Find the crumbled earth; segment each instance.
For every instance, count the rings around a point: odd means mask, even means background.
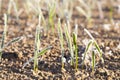
[[[97,11],[95,9],[95,14],[93,17],[92,27],[89,27],[86,22],[84,17],[79,16],[77,11],[74,12],[72,17],[73,21],[71,21],[71,25],[73,28],[75,23],[74,21],[76,18],[79,26],[78,31],[78,46],[79,64],[77,72],[72,65],[69,64],[70,53],[69,53],[67,48],[66,47],[65,54],[65,59],[66,57],[67,61],[65,64],[64,71],[61,67],[61,60],[60,45],[57,32],[52,33],[51,30],[47,31],[43,30],[43,32],[41,42],[41,48],[44,48],[48,46],[52,46],[53,48],[43,55],[39,57],[39,67],[38,73],[36,76],[33,72],[33,62],[30,62],[24,69],[22,68],[24,63],[34,56],[34,46],[35,30],[37,23],[38,25],[38,21],[37,17],[32,19],[27,16],[23,10],[23,14],[20,17],[19,22],[16,22],[16,19],[14,15],[9,15],[11,19],[9,20],[8,21],[8,28],[7,37],[5,41],[5,43],[6,43],[14,38],[18,37],[23,36],[23,39],[20,41],[12,44],[4,49],[2,56],[2,60],[0,63],[0,80],[17,80],[15,79],[22,80],[119,80],[120,78],[120,22],[118,28],[114,28],[114,26],[111,26],[110,29],[105,29],[104,24],[109,23],[111,24],[107,15],[110,11],[105,9],[107,8],[105,6],[104,9],[105,19],[101,20],[97,17],[99,16]],[[84,32],[84,28],[87,28],[91,33],[98,43],[103,52],[103,54],[104,64],[100,62],[97,64],[94,71],[92,71],[91,66],[87,65],[85,65],[83,69],[81,63],[81,54],[83,54],[85,50],[85,46],[82,42],[83,39],[89,39],[88,35]],[[4,16],[0,14],[0,39],[1,39],[3,31],[4,22],[3,17]],[[114,12],[113,18],[116,22],[120,20],[120,16]],[[5,5],[3,5],[3,10],[5,10],[1,13],[4,13],[6,9]]]

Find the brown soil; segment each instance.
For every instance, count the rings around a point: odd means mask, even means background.
[[[113,26],[111,26],[110,30],[107,30],[102,26],[107,23],[111,23],[109,20],[109,15],[108,17],[109,12],[110,12],[108,7],[106,6],[105,5],[103,9],[105,17],[103,20],[99,19],[99,14],[97,10],[95,8],[94,12],[92,25],[95,27],[90,27],[86,25],[85,17],[81,16],[79,16],[79,13],[75,10],[73,15],[72,18],[71,25],[74,26],[74,20],[77,19],[77,23],[79,24],[78,37],[78,46],[79,50],[78,55],[81,55],[84,52],[85,48],[84,44],[82,42],[83,39],[90,38],[85,33],[83,29],[86,28],[90,31],[98,43],[103,52],[103,57],[105,62],[104,64],[98,63],[95,68],[95,70],[92,74],[92,70],[91,67],[86,65],[83,70],[81,65],[81,57],[79,56],[79,66],[78,71],[75,71],[73,67],[67,62],[65,65],[65,70],[61,70],[61,55],[60,51],[59,40],[56,31],[54,35],[51,31],[47,31],[49,32],[44,31],[41,42],[41,48],[44,48],[50,45],[54,47],[48,52],[44,55],[42,55],[39,59],[39,71],[37,76],[33,75],[33,62],[29,63],[23,70],[22,68],[23,64],[30,58],[34,55],[34,39],[35,29],[38,22],[37,17],[32,19],[28,17],[26,13],[23,10],[23,12],[20,16],[19,22],[16,22],[16,18],[15,18],[14,14],[9,15],[11,19],[8,22],[8,29],[7,38],[6,42],[16,37],[23,36],[25,37],[20,41],[12,44],[4,49],[2,57],[2,61],[0,63],[0,80],[50,80],[100,80],[118,80],[120,79],[120,21],[120,15],[116,13],[116,8],[114,8],[113,18],[115,22],[119,22],[119,26],[117,29]],[[6,4],[7,6],[8,2],[3,1],[2,11],[0,15],[0,39],[1,39],[3,31],[4,22],[3,17],[3,13],[5,13],[7,9]],[[69,55],[67,48],[66,51],[65,56],[68,62],[70,56]],[[108,54],[111,53],[112,55]]]

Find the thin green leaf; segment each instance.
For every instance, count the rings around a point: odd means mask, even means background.
[[[17,42],[23,39],[23,37],[19,37],[15,38],[8,42],[4,47],[6,47],[10,45],[15,42]]]
[[[0,61],[1,63],[2,54],[2,50],[0,50]]]
[[[104,62],[104,60],[103,59],[101,50],[97,43],[98,42],[94,42],[94,44],[96,48],[100,54],[100,57],[102,61],[103,64]]]
[[[64,68],[64,61],[65,63],[64,58],[64,45],[63,32],[61,27],[61,23],[59,18],[58,23],[58,33],[60,41],[59,39],[60,43],[61,49],[62,58],[61,56],[62,64],[62,68]]]
[[[83,30],[89,35],[89,36],[94,42],[95,40],[93,36],[92,36],[90,32],[86,29]]]
[[[84,54],[83,60],[82,64],[84,64],[84,61],[87,53],[89,49],[93,42],[92,40],[91,40],[86,47]]]
[[[55,3],[50,6],[49,16],[50,18],[54,16],[55,12]]]
[[[65,34],[67,41],[70,53],[71,57],[71,65],[73,65],[74,61],[74,54],[73,50],[71,37],[70,34],[70,30],[69,30],[67,25],[65,25],[64,30],[65,30]]]
[[[74,31],[73,36],[73,45],[75,54],[76,62],[75,68],[77,71],[78,67],[78,54],[77,41],[77,33],[76,35]]]
[[[4,31],[2,35],[2,39],[0,47],[3,48],[4,46],[4,42],[6,38],[7,28],[7,16],[8,15],[4,14]]]
[[[94,71],[95,63],[95,53],[96,52],[92,51],[92,71]]]
[[[39,52],[37,56],[39,57],[40,56],[47,52],[48,50],[52,49],[52,46],[48,46],[48,47]]]
[[[40,46],[40,36],[41,38],[40,33],[40,20],[41,22],[40,18],[41,19],[39,14],[39,24],[36,29],[35,40],[35,45],[34,58],[34,71],[37,72],[38,68],[38,58],[37,55],[38,57],[38,53]]]
[[[25,63],[24,63],[22,68],[23,70],[25,66],[34,60],[34,56],[33,58],[31,58]]]
[[[48,46],[48,47],[42,50],[37,54],[37,58],[42,55],[46,53],[48,50],[52,49],[52,46]],[[24,63],[22,68],[23,70],[25,66],[34,60],[34,57],[30,58],[26,63]]]
[[[63,44],[64,42],[63,35],[63,31],[62,31],[60,19],[58,21],[58,33],[60,40],[60,42],[62,50],[64,50]]]
[[[33,53],[35,54],[34,57],[34,71],[37,72],[38,70],[38,61],[37,52],[38,54],[37,50]]]
[[[3,48],[4,47],[4,43],[5,35],[3,32],[2,37],[0,48]]]
[[[77,36],[73,31],[73,42],[75,46],[76,44]]]

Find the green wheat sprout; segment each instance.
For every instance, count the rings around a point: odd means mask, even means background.
[[[99,53],[100,55],[100,57],[102,61],[103,64],[104,62],[104,60],[103,59],[101,50],[96,41],[87,29],[84,29],[85,32],[89,35],[91,39],[86,47],[84,54],[83,60],[82,64],[84,64],[84,62],[86,55],[88,51],[91,46],[95,46],[95,47]],[[92,51],[92,69],[94,72],[95,62],[95,53],[93,49]]]
[[[6,37],[7,29],[7,16],[8,15],[4,14],[4,32],[3,32],[1,41],[0,46],[0,62],[2,57],[2,52],[4,48],[15,42],[19,41],[23,39],[23,37],[19,37],[15,38],[10,41],[9,41],[5,44]]]
[[[41,50],[40,49],[41,42],[40,41],[41,37],[40,30],[41,32],[40,27],[41,19],[41,15],[39,15],[39,22],[37,27],[36,28],[35,38],[35,42],[34,47],[35,45],[34,53],[34,57],[29,59],[26,63],[24,63],[22,68],[24,69],[24,67],[32,61],[34,60],[34,72],[37,73],[38,71],[38,57],[44,54],[49,50],[53,47],[52,46],[48,46],[48,47]]]
[[[66,25],[65,23],[64,32],[65,30],[65,35],[67,40],[68,46],[70,52],[71,58],[71,65],[75,64],[74,63],[74,53],[72,43],[71,32],[70,27],[70,23],[68,21]]]
[[[78,67],[78,53],[77,40],[78,29],[78,25],[76,23],[75,28],[75,29],[73,33],[73,47],[75,55],[75,60],[76,58],[75,64],[75,68],[77,71]]]
[[[4,47],[4,43],[6,38],[7,28],[7,16],[8,15],[4,14],[4,31],[2,35],[2,37],[0,47],[0,59],[1,61],[3,47]]]
[[[61,26],[60,17],[58,20],[58,32],[60,44],[61,48],[61,52],[62,56],[61,58],[62,62],[62,68],[63,70],[65,61],[64,54],[64,43],[63,32]]]
[[[41,15],[39,15],[39,22],[37,27],[36,28],[35,41],[35,45],[34,58],[34,71],[37,72],[38,70],[38,60],[37,56],[39,52],[39,50],[41,43],[40,41],[41,37],[40,31],[41,19]]]

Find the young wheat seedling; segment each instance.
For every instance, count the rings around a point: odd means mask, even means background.
[[[35,40],[35,45],[34,58],[34,71],[37,72],[38,70],[38,60],[37,55],[38,55],[41,42],[40,41],[41,37],[40,30],[41,19],[41,15],[39,15],[39,21],[38,25],[36,29]]]
[[[52,46],[48,46],[47,48],[41,50],[39,49],[40,47],[41,42],[40,41],[41,36],[40,31],[41,15],[39,15],[39,23],[36,29],[35,40],[35,44],[34,57],[30,59],[25,63],[24,64],[22,68],[24,68],[28,63],[29,65],[29,61],[30,63],[33,59],[34,61],[34,72],[37,73],[38,71],[38,57],[44,54],[50,49],[52,48]]]
[[[67,21],[67,26],[65,23],[64,32],[65,30],[65,34],[67,41],[68,45],[71,57],[71,65],[73,65],[74,61],[74,52],[73,51],[72,40],[70,32],[71,33],[70,27],[70,23],[68,22]]]
[[[78,29],[78,25],[75,25],[75,31],[73,33],[73,47],[75,55],[76,62],[75,67],[76,71],[78,68],[78,53],[77,40]]]
[[[6,37],[7,29],[7,16],[8,15],[4,14],[4,32],[3,32],[0,46],[0,62],[2,57],[2,52],[4,48],[15,42],[19,41],[24,37],[18,37],[13,39],[7,43],[5,44]]]
[[[62,70],[64,68],[64,64],[66,61],[64,57],[64,45],[63,32],[61,27],[61,23],[59,18],[58,20],[58,32],[60,44],[61,48],[61,52],[62,56],[61,58],[62,62]]]
[[[95,51],[93,49],[92,54],[92,69],[94,72],[95,62]]]
[[[3,49],[6,36],[7,30],[7,16],[8,15],[4,14],[4,32],[3,33],[1,42],[0,47],[0,59],[1,61],[2,53],[2,49]]]
[[[102,53],[100,48],[97,43],[93,37],[87,29],[84,29],[85,32],[89,35],[92,40],[91,39],[86,47],[86,49],[84,53],[83,62],[82,64],[84,64],[84,62],[86,55],[88,51],[91,46],[95,46],[95,47],[99,53],[100,55],[100,57],[102,61],[103,64],[104,62],[104,61],[102,57]],[[94,72],[95,62],[95,53],[93,48],[92,53],[92,69]]]
[[[35,41],[35,45],[34,58],[34,71],[37,72],[38,70],[38,60],[37,56],[39,51],[40,45],[40,32],[39,27],[36,28]]]

